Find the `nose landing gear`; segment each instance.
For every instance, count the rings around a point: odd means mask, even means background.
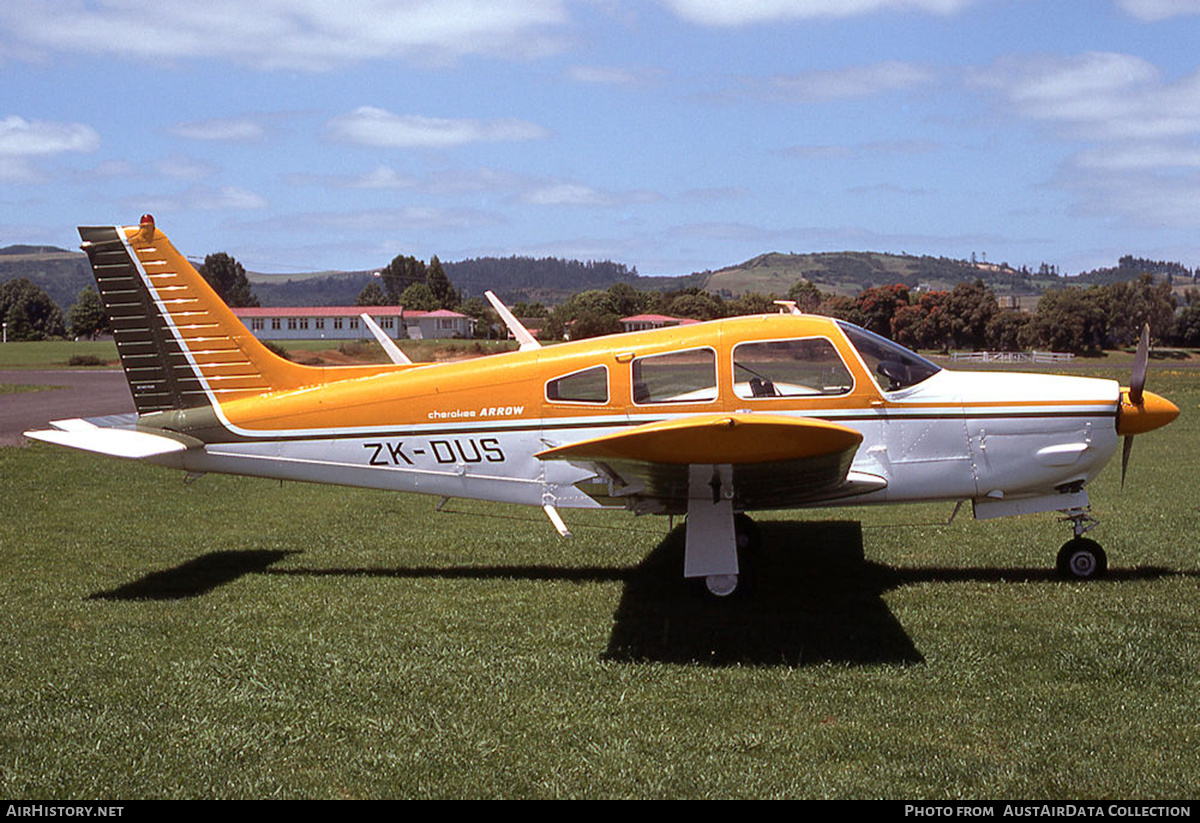
[[[1062,578],[1070,580],[1089,580],[1103,577],[1107,570],[1107,556],[1102,547],[1095,541],[1082,536],[1099,522],[1084,509],[1063,510],[1063,521],[1069,521],[1073,523],[1074,537],[1063,544],[1058,553],[1056,567],[1058,575]]]

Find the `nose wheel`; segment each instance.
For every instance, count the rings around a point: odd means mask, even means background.
[[[1107,569],[1107,559],[1105,551],[1097,542],[1085,537],[1076,537],[1066,542],[1061,548],[1057,557],[1057,572],[1063,579],[1084,580],[1096,579],[1103,576]]]
[[[1104,576],[1107,570],[1107,556],[1102,547],[1095,541],[1082,536],[1099,522],[1084,509],[1064,510],[1063,520],[1073,522],[1074,537],[1063,545],[1058,552],[1056,564],[1057,573],[1061,578],[1071,580],[1091,580]]]

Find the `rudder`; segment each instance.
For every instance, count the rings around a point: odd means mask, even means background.
[[[184,257],[177,252],[147,214],[138,227],[79,227],[83,248],[88,255],[138,414],[202,407],[274,390],[285,390],[322,381],[321,372],[277,357],[252,335]]]

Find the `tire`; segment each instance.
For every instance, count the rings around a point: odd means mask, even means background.
[[[1089,580],[1103,577],[1107,570],[1107,555],[1099,544],[1089,538],[1077,537],[1066,542],[1061,548],[1057,557],[1057,572],[1061,578],[1071,580]]]

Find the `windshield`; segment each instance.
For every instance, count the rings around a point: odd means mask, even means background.
[[[911,351],[879,335],[847,322],[839,320],[837,322],[859,353],[867,367],[876,377],[884,391],[896,391],[920,383],[942,369]]]

